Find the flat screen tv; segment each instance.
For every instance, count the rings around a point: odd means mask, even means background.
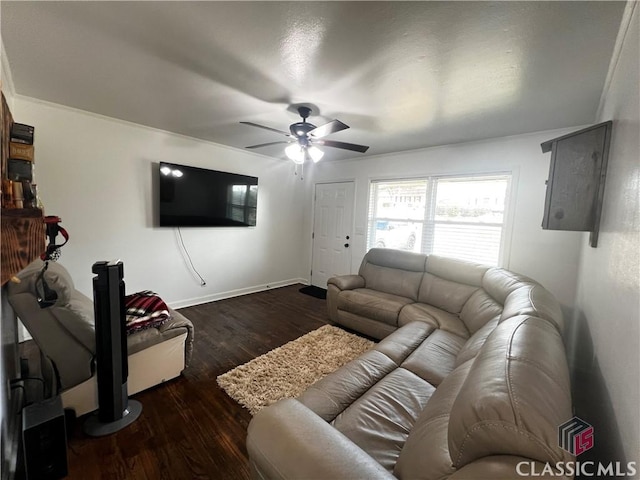
[[[164,227],[178,227],[182,226],[205,227],[248,227],[256,225],[258,178],[249,176],[182,165],[159,162],[159,226]]]

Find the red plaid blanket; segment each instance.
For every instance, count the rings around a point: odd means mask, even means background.
[[[126,320],[127,335],[147,328],[156,328],[166,322],[170,317],[168,307],[164,301],[154,292],[147,290],[125,296]]]

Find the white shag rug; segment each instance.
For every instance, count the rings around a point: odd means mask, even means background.
[[[254,415],[263,408],[283,398],[296,398],[309,386],[370,349],[375,343],[334,326],[326,325],[233,369],[217,378],[217,383],[232,398],[246,408]]]

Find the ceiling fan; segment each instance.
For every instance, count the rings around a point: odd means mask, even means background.
[[[279,144],[290,144],[285,149],[286,156],[297,164],[303,164],[308,157],[314,162],[319,161],[325,153],[317,146],[324,146],[348,150],[363,153],[367,151],[368,146],[323,139],[329,135],[351,127],[336,119],[318,127],[306,121],[312,110],[306,106],[299,106],[297,110],[303,121],[291,124],[289,128],[290,132],[283,131],[251,122],[239,122],[242,124],[257,127],[278,133],[290,138],[285,140],[254,145],[245,148],[252,149]]]

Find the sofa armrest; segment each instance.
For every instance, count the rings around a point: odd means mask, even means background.
[[[161,326],[159,330],[163,331],[177,328],[182,329],[186,329],[188,335],[185,342],[185,367],[189,366],[191,359],[193,350],[194,328],[191,321],[179,312],[169,307],[169,311],[171,316],[170,320]]]
[[[335,323],[339,323],[338,304],[338,298],[340,293],[345,290],[351,290],[365,287],[365,278],[359,275],[342,275],[329,278],[327,282],[327,296],[326,300],[329,318]]]
[[[258,413],[251,421],[248,428],[247,447],[249,454],[251,467],[256,478],[271,479],[331,478],[340,479],[395,479],[388,471],[359,447],[297,400],[291,399],[284,399]]]
[[[343,275],[329,278],[327,282],[328,285],[335,285],[340,290],[350,290],[365,287],[365,280],[362,276],[358,275]]]

